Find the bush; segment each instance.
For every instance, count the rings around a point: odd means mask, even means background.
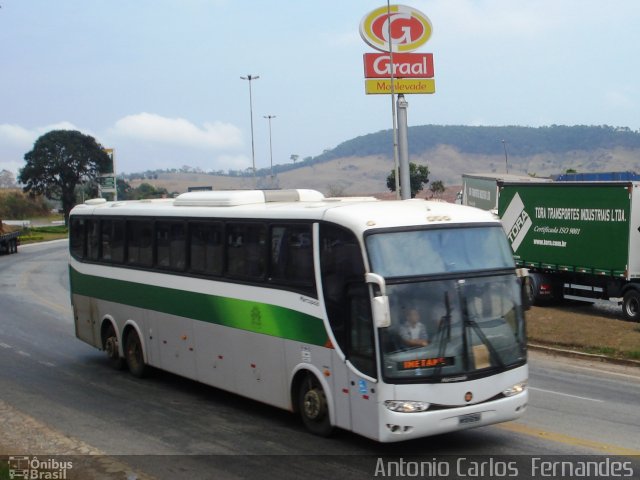
[[[32,197],[19,190],[4,190],[0,192],[0,219],[22,220],[28,218],[48,215],[50,210],[42,196]]]

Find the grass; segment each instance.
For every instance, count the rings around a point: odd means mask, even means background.
[[[68,228],[62,224],[58,226],[34,227],[25,229],[20,236],[20,244],[24,244],[61,239],[68,237]]]
[[[587,353],[596,354],[617,358],[640,360],[640,324],[627,321],[610,312],[603,313],[593,307],[586,306],[573,305],[546,307],[532,307],[526,316],[529,342],[531,343],[575,350]]]

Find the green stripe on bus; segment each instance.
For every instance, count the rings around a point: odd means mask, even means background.
[[[70,267],[71,293],[139,308],[178,316],[306,343],[323,346],[328,343],[328,336],[321,319],[290,309],[274,305],[175,289],[100,277],[83,274]]]

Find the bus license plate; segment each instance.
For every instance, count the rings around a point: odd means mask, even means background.
[[[481,420],[481,413],[471,413],[473,414],[468,414],[459,416],[459,424],[462,425],[466,425],[478,422]]]

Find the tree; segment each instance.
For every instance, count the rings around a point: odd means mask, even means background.
[[[119,200],[128,200],[133,199],[133,189],[129,183],[125,180],[121,178],[116,179],[117,191],[117,196]]]
[[[438,181],[433,181],[429,187],[429,191],[431,192],[431,198],[440,198],[441,195],[445,192],[445,188],[443,182],[440,180],[436,180]]]
[[[52,199],[61,200],[65,220],[67,224],[70,211],[76,203],[75,192],[76,186],[84,181],[90,184],[96,184],[99,173],[110,170],[111,160],[100,144],[91,136],[85,135],[78,131],[60,130],[54,130],[43,135],[37,139],[32,150],[24,155],[26,166],[20,171],[18,180],[26,186],[22,189],[31,194],[40,194]]]
[[[143,182],[137,188],[133,189],[131,194],[132,198],[138,200],[143,199],[164,198],[168,197],[168,192],[166,188],[162,187],[157,188],[149,183]]]
[[[423,189],[423,185],[429,182],[428,175],[429,177],[429,171],[427,166],[422,165],[418,165],[410,161],[409,168],[411,198],[415,198],[416,194]],[[391,191],[395,191],[395,170],[392,170],[390,174],[387,178],[387,186]]]
[[[16,187],[15,180],[13,173],[7,170],[3,169],[0,173],[0,188],[14,188]]]

